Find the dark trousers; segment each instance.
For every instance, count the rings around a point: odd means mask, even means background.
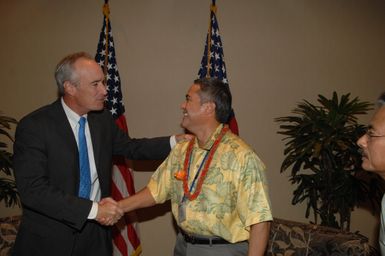
[[[112,256],[112,242],[110,228],[99,225],[96,221],[88,221],[85,226],[83,230],[79,233],[75,233],[75,240],[73,250],[71,256]]]
[[[100,225],[94,221],[87,221],[83,229],[79,232],[74,230],[72,232],[67,229],[65,234],[59,232],[63,230],[48,229],[42,225],[38,226],[36,222],[33,227],[28,223],[25,225],[21,225],[13,248],[11,254],[13,256],[85,256],[112,256],[112,244],[110,227],[105,227]],[[37,230],[39,226],[42,229]]]

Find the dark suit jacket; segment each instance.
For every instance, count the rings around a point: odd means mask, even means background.
[[[73,248],[86,248],[90,255],[108,255],[111,250],[111,242],[109,229],[100,225],[95,221],[89,221],[87,218],[93,202],[78,197],[79,176],[78,149],[74,135],[59,99],[52,104],[44,107],[24,117],[18,124],[14,146],[14,167],[17,186],[23,206],[23,217],[14,248],[14,255],[73,255]],[[109,196],[111,188],[111,168],[113,155],[122,155],[130,159],[164,159],[170,150],[169,137],[149,139],[131,139],[117,127],[108,111],[88,113],[88,120],[92,141],[97,171],[99,179],[102,198]]]

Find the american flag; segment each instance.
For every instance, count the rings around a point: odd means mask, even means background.
[[[106,77],[106,82],[108,94],[105,104],[106,108],[110,111],[117,124],[124,132],[128,133],[126,121],[124,114],[125,110],[122,100],[121,83],[117,65],[113,39],[109,17],[109,8],[107,3],[103,6],[104,19],[102,31],[101,31],[96,54],[95,59],[103,69]],[[133,256],[140,255],[142,251],[135,221],[135,216],[126,214],[113,228],[113,255],[118,256]],[[112,173],[112,197],[116,200],[120,200],[125,197],[135,194],[135,190],[133,180],[133,174],[124,157],[115,157]]]
[[[199,78],[209,77],[213,77],[217,78],[221,80],[228,85],[228,81],[226,71],[226,66],[224,60],[223,46],[219,32],[219,28],[216,16],[216,6],[214,0],[210,8],[210,23],[209,28],[206,39],[205,48],[198,75]],[[238,135],[239,133],[237,122],[235,118],[234,112],[232,109],[228,123],[230,128],[233,133]]]

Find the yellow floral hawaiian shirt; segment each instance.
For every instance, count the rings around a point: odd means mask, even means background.
[[[175,173],[183,169],[186,152],[189,142],[182,142],[177,144],[166,159],[152,176],[147,186],[157,203],[162,203],[171,198],[172,211],[178,226],[186,232],[198,235],[213,236],[218,236],[232,243],[247,240],[249,236],[250,225],[272,220],[272,215],[264,164],[247,144],[237,136],[228,131],[222,139],[214,155],[205,179],[203,183],[201,192],[195,200],[184,199],[185,204],[184,217],[179,216],[181,203],[184,196],[183,181],[174,177]],[[203,148],[199,147],[196,138],[193,148],[188,178],[188,187],[190,188],[195,176],[207,153],[224,125],[220,125]],[[190,193],[195,192],[196,182]]]

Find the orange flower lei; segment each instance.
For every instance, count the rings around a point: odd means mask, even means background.
[[[208,171],[211,162],[214,154],[221,140],[224,135],[229,129],[227,126],[224,126],[212,146],[209,153],[208,158],[201,173],[194,193],[192,195],[190,192],[188,188],[188,175],[186,175],[186,171],[187,171],[191,156],[193,147],[194,145],[194,140],[190,140],[186,153],[186,155],[184,163],[184,169],[183,171],[184,175],[181,175],[183,179],[183,185],[184,193],[185,197],[189,199],[191,201],[197,198],[201,191],[203,183]]]

